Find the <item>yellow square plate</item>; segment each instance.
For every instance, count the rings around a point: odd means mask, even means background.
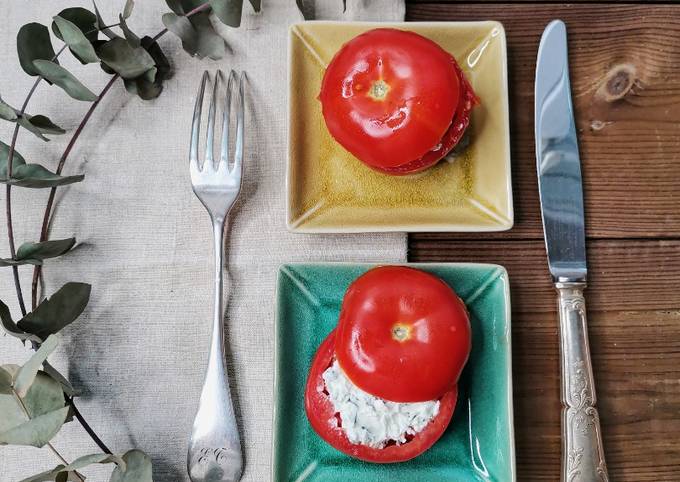
[[[293,25],[290,30],[289,47],[289,129],[287,187],[287,224],[290,230],[300,232],[438,231],[501,231],[513,227],[513,217],[510,166],[506,47],[505,33],[502,24],[492,21],[477,22],[373,23],[310,22]],[[325,68],[340,47],[356,35],[377,27],[392,27],[416,32],[435,41],[455,57],[481,100],[481,105],[474,109],[469,130],[471,143],[454,159],[444,161],[421,173],[400,177],[390,176],[371,170],[333,140],[325,125],[318,96]]]

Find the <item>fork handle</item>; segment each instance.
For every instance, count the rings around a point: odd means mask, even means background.
[[[214,301],[214,313],[208,362],[194,426],[195,447],[190,447],[190,452],[195,454],[196,460],[189,460],[189,470],[191,479],[195,481],[211,481],[216,473],[224,476],[214,480],[239,480],[242,470],[242,453],[225,363],[225,353],[223,319],[224,312],[223,293],[223,254],[225,219],[214,218],[213,222],[215,270]]]
[[[562,415],[562,482],[608,482],[608,477],[604,454],[599,417],[596,405],[596,399],[588,339],[585,299],[583,293],[586,284],[582,282],[559,282],[555,284],[557,289],[560,321],[560,339],[562,383],[561,397],[563,406]]]

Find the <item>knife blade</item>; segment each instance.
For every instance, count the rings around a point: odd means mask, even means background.
[[[535,131],[537,167],[539,183],[539,191],[549,268],[554,280],[573,281],[585,281],[587,273],[585,245],[584,213],[580,162],[571,97],[568,65],[566,27],[562,21],[554,21],[548,25],[543,34],[538,52],[535,87]]]
[[[582,184],[579,152],[570,89],[566,26],[561,20],[553,20],[545,29],[538,49],[535,84],[535,136],[538,182],[542,216],[549,269],[558,293],[558,304],[560,324],[561,389],[562,408],[562,482],[607,482],[608,477],[603,448],[588,339],[585,299],[583,295],[587,274]]]

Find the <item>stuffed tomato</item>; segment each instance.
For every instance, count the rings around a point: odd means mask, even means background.
[[[320,94],[323,117],[331,135],[346,149],[369,167],[388,174],[399,175],[414,173],[428,168],[446,156],[460,141],[470,121],[470,112],[479,101],[454,58],[434,42],[416,33],[389,28],[378,28],[360,35],[347,42],[336,54],[325,71]]]
[[[370,270],[352,283],[344,297],[338,326],[321,344],[312,363],[305,391],[305,409],[311,426],[329,444],[348,455],[369,462],[383,463],[400,462],[414,458],[428,449],[441,437],[451,420],[457,400],[457,381],[469,355],[471,342],[470,325],[464,304],[447,284],[435,276],[419,270],[398,266],[385,266]]]

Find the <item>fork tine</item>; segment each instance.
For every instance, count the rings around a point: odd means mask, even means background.
[[[194,167],[198,168],[198,147],[200,131],[200,124],[203,100],[206,82],[209,76],[207,69],[203,75],[201,83],[198,91],[193,115],[190,148],[190,162]]]
[[[245,73],[243,70],[239,76],[238,85],[239,92],[238,95],[238,104],[236,118],[237,118],[236,139],[234,158],[234,163],[232,171],[241,177],[244,142],[244,112],[245,108],[244,103],[244,95]]]
[[[233,81],[235,74],[233,70],[231,70],[229,76],[227,84],[227,89],[224,103],[223,122],[222,136],[220,156],[220,169],[225,167],[228,169],[229,130],[230,122],[230,115],[231,97]]]
[[[213,88],[212,97],[209,108],[208,121],[206,129],[207,131],[205,156],[204,169],[206,165],[213,169],[214,169],[214,154],[213,150],[214,140],[214,128],[216,112],[216,105],[218,89],[221,75],[219,69],[215,76]]]

